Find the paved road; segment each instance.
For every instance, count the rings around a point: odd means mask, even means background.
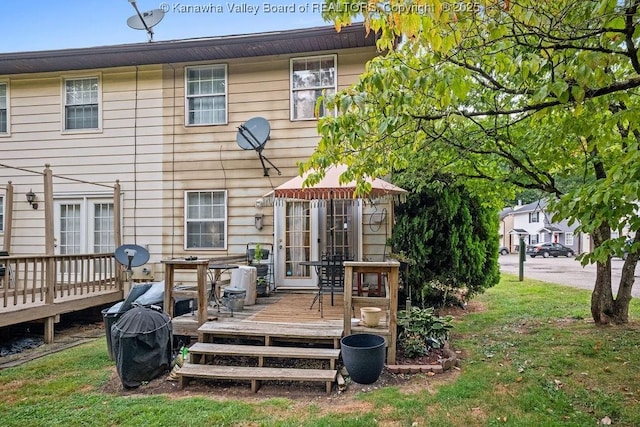
[[[561,257],[553,258],[555,257],[545,258],[540,257],[532,258],[527,256],[524,266],[524,277],[549,282],[557,283],[584,289],[592,290],[595,282],[596,270],[595,264],[589,265],[582,267],[579,262],[573,258]],[[506,273],[517,275],[519,274],[519,258],[517,254],[511,254],[499,257],[500,271]],[[612,283],[614,295],[617,291],[620,278],[623,261],[619,258],[612,258]],[[640,270],[636,269],[636,283],[632,292],[633,297],[640,297]]]

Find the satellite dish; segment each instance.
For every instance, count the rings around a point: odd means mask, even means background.
[[[238,127],[237,142],[239,147],[245,150],[252,150],[261,151],[269,138],[270,132],[270,126],[267,120],[261,117],[254,117]]]
[[[143,265],[148,262],[150,255],[148,251],[143,247],[133,244],[126,244],[117,248],[114,253],[116,261],[122,265],[127,267],[127,271],[130,272],[132,267],[137,267]]]
[[[163,10],[159,9],[155,9],[141,13],[138,8],[134,0],[129,0],[137,13],[127,19],[127,24],[130,28],[138,30],[146,30],[149,37],[149,41],[153,41],[153,32],[152,28],[162,20],[165,14]]]
[[[263,167],[264,177],[269,176],[268,168],[265,165],[265,159],[281,176],[281,171],[270,161],[261,154],[266,144],[270,137],[270,126],[268,121],[261,117],[254,117],[238,127],[237,137],[236,138],[238,146],[244,150],[253,150],[257,152]]]

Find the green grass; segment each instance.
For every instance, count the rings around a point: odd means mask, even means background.
[[[201,397],[175,398],[169,395],[141,396],[120,396],[100,392],[110,376],[113,363],[107,357],[104,339],[77,347],[13,368],[0,371],[0,418],[4,426],[367,426],[375,425],[412,426],[593,426],[607,416],[614,426],[639,426],[640,420],[640,303],[632,300],[629,325],[598,327],[589,319],[590,292],[528,280],[521,282],[506,274],[498,285],[472,301],[469,310],[456,318],[452,346],[461,352],[461,370],[434,377],[418,377],[413,380],[423,386],[410,392],[394,387],[385,387],[360,395],[345,408],[339,395],[328,405],[319,391],[319,400],[305,405],[283,398],[242,401]]]

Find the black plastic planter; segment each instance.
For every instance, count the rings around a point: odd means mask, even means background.
[[[379,377],[384,367],[385,357],[385,342],[383,337],[371,334],[352,334],[341,339],[341,351],[342,359],[351,379],[355,382],[362,384],[370,384],[375,382]]]

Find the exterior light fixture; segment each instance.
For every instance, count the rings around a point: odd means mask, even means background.
[[[36,194],[30,188],[30,191],[26,193],[26,197],[27,201],[34,210],[38,209],[38,203],[35,202],[36,198]]]

